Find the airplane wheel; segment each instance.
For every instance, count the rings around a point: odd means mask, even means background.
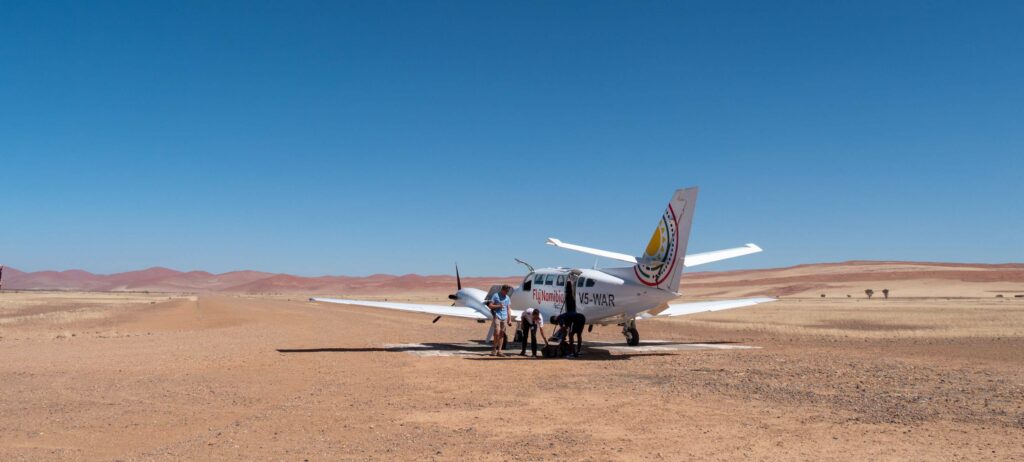
[[[638,331],[634,328],[630,328],[627,332],[628,332],[627,339],[627,346],[636,346],[640,344],[640,339]]]

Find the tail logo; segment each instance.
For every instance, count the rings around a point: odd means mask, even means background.
[[[635,274],[640,282],[649,286],[656,286],[661,284],[672,274],[677,258],[679,234],[677,217],[671,205],[669,205],[650,240],[646,248],[641,262],[634,266]],[[680,214],[685,212],[686,202],[682,200]]]

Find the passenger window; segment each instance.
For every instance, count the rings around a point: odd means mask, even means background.
[[[585,278],[581,278],[579,279],[578,279],[576,284],[578,288],[579,287],[585,287],[586,281],[589,279]]]
[[[537,274],[534,279],[534,284],[540,285],[543,284],[544,279],[544,275],[542,274]]]
[[[565,282],[565,279],[563,275],[559,275],[557,278],[557,280],[556,284],[559,286],[564,286]]]
[[[548,274],[547,276],[546,274],[545,285],[552,285],[554,281],[555,277],[556,276],[552,274]]]
[[[586,287],[593,287],[595,283],[595,281],[591,279],[587,279],[586,283]]]

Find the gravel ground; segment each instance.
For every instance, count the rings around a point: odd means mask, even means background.
[[[920,322],[905,322],[884,336],[889,318],[874,317],[875,310],[851,315],[856,323],[827,325],[829,335],[810,335],[806,329],[758,328],[743,317],[759,308],[731,311],[728,317],[675,321],[648,321],[640,325],[643,338],[698,342],[732,342],[761,348],[745,350],[703,350],[634,354],[590,350],[579,360],[470,357],[421,357],[384,346],[405,343],[464,343],[485,333],[484,325],[446,318],[432,325],[428,316],[255,297],[210,296],[139,299],[107,308],[93,301],[77,305],[64,293],[60,308],[77,315],[56,318],[37,302],[31,316],[0,325],[0,460],[557,460],[809,460],[1024,460],[1024,336],[981,336],[901,335],[907,328],[928,329],[930,301],[917,300]],[[991,326],[993,313],[981,302],[960,300],[965,320],[975,314]],[[828,302],[780,302],[771,309],[828,310]],[[597,327],[587,338],[616,341],[622,338],[615,327]],[[934,301],[936,309],[950,311],[948,303]],[[8,300],[0,293],[0,317]],[[1001,307],[997,315],[1020,316]]]

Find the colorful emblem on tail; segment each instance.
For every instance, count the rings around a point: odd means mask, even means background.
[[[677,216],[683,216],[688,203],[683,199],[679,203],[680,209],[678,214],[673,210],[672,203],[668,206],[652,236],[646,248],[641,262],[634,266],[636,277],[642,283],[649,286],[657,286],[663,283],[671,275],[676,264],[679,250],[679,233]]]

